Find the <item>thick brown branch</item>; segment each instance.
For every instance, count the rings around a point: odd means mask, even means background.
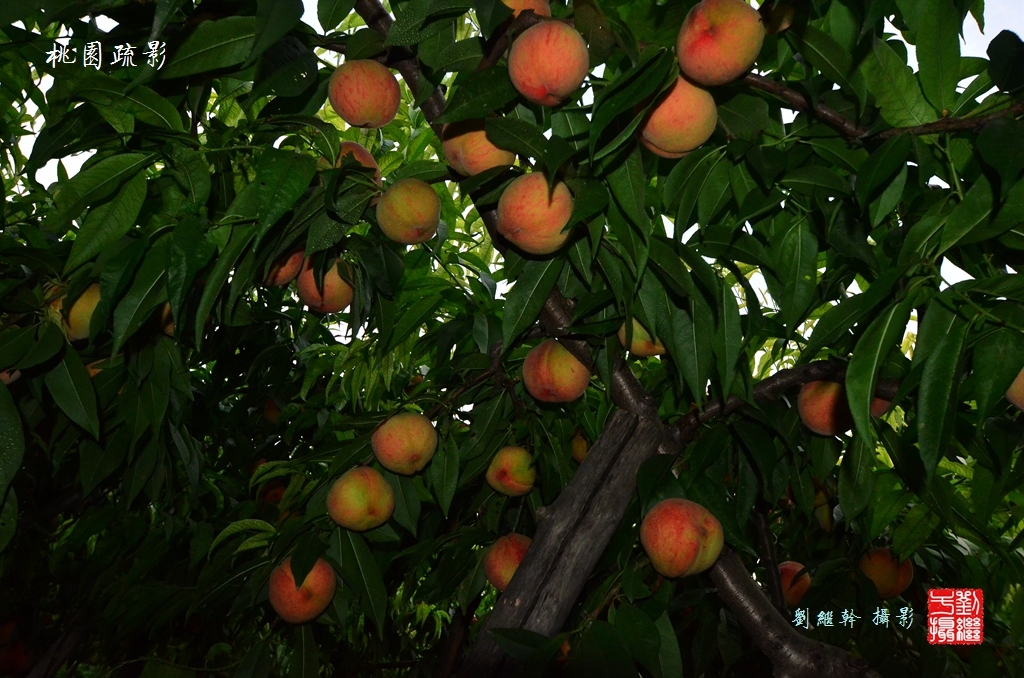
[[[866,660],[852,656],[839,648],[815,641],[800,634],[779,611],[775,609],[750,576],[739,557],[726,547],[709,573],[717,589],[718,595],[730,609],[758,647],[773,664],[775,678],[877,678],[878,674],[870,669]]]

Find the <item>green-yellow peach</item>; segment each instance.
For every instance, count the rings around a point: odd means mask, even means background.
[[[411,412],[401,412],[392,416],[378,427],[371,436],[371,446],[378,461],[387,469],[398,474],[411,475],[419,471],[430,461],[436,450],[438,439],[436,431],[428,418],[422,414]]]
[[[536,399],[543,402],[571,402],[583,395],[589,383],[591,372],[562,345],[554,339],[547,339],[528,353],[523,363],[523,382],[529,393]]]
[[[395,508],[395,496],[391,486],[378,471],[367,465],[349,470],[336,480],[328,493],[326,501],[328,513],[333,521],[340,526],[353,531],[366,531],[380,526],[390,518]]]
[[[408,245],[422,243],[433,237],[437,230],[440,219],[440,199],[430,184],[416,178],[405,178],[397,181],[386,190],[376,206],[376,218],[381,229],[388,238],[396,242]]]
[[[641,357],[647,357],[663,355],[666,351],[665,347],[660,340],[653,340],[649,332],[633,317],[632,324],[633,328],[632,333],[632,340],[630,346],[630,351],[635,355]],[[626,326],[624,322],[618,331],[618,336],[621,346],[626,347]]]
[[[65,323],[68,338],[72,341],[83,340],[89,337],[90,324],[94,311],[100,300],[100,285],[94,282],[82,292],[72,305],[68,313]]]
[[[486,473],[486,479],[489,485],[497,492],[514,497],[528,494],[533,488],[536,478],[536,470],[533,464],[533,456],[523,448],[516,446],[507,446],[500,449],[492,460]]]

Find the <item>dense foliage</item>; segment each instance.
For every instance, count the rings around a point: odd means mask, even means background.
[[[709,142],[679,160],[660,158],[636,142],[636,130],[653,101],[677,79],[676,35],[692,2],[589,0],[551,6],[556,18],[571,20],[589,44],[591,73],[571,101],[551,108],[530,104],[513,89],[504,57],[511,14],[498,0],[411,0],[389,3],[396,22],[387,38],[365,25],[352,0],[319,0],[320,35],[303,22],[300,0],[31,0],[0,4],[0,177],[0,368],[12,382],[0,388],[0,614],[38,659],[66,653],[64,675],[226,676],[437,675],[456,626],[484,618],[498,598],[480,568],[483,548],[510,531],[533,535],[538,515],[574,478],[573,437],[597,440],[611,411],[619,326],[634,317],[664,342],[667,355],[626,361],[668,424],[733,394],[751,405],[703,424],[678,455],[655,456],[639,471],[636,496],[555,644],[538,647],[527,633],[501,639],[508,651],[591,675],[755,675],[766,663],[703,574],[671,581],[657,576],[638,542],[639,518],[659,499],[681,495],[709,507],[756,579],[766,581],[754,514],[765,515],[778,559],[805,563],[815,582],[801,605],[816,610],[855,609],[862,619],[854,628],[818,626],[806,634],[865,658],[884,675],[1008,675],[1024,671],[1024,421],[1004,397],[1024,358],[1024,127],[1020,121],[1024,43],[1006,31],[993,40],[987,59],[960,57],[958,33],[969,13],[983,23],[983,0],[793,0],[792,26],[766,38],[753,75],[711,90],[720,120]],[[436,425],[440,443],[432,462],[417,476],[383,473],[397,495],[393,520],[362,535],[339,528],[326,515],[329,482],[356,464],[371,462],[370,434],[386,417],[402,409],[425,412]],[[575,198],[570,242],[553,256],[525,256],[493,238],[483,220],[508,181],[530,167],[564,178]],[[536,318],[553,289],[574,302],[568,335],[587,340],[595,373],[585,397],[564,405],[540,404],[521,385],[521,361],[543,337]],[[326,103],[329,79],[341,56],[418,66],[419,84],[403,80],[399,116],[378,131],[348,127]],[[430,181],[441,200],[442,224],[435,239],[409,248],[386,239],[375,222],[373,173],[337,151],[347,139],[370,149],[387,185],[407,176]],[[841,363],[854,422],[852,434],[818,436],[801,425],[793,389],[777,400],[755,400],[755,385],[781,370],[827,359]],[[262,284],[274,262],[302,246],[318,270],[338,255],[347,263],[356,295],[348,311],[324,316],[308,312],[289,288]],[[985,644],[959,652],[925,643],[925,590],[937,586],[979,586],[985,593]],[[318,622],[290,627],[266,603],[269,572],[288,554],[300,579],[322,555],[339,573],[334,601]],[[484,117],[493,143],[518,154],[518,165],[459,181],[445,164],[436,124]],[[913,560],[914,582],[901,599],[883,603],[856,565],[862,553],[882,544]],[[496,494],[483,478],[496,450],[514,442],[534,453],[538,486],[521,499]],[[106,47],[166,42],[166,64],[85,69],[81,56],[93,40]],[[95,282],[101,293],[86,339],[71,341],[65,322],[74,301]],[[869,623],[878,606],[914,608],[911,628]],[[441,118],[428,120],[425,103],[438,86],[448,100]],[[47,59],[56,39],[77,49],[78,64]],[[880,384],[894,403],[881,419],[868,414]],[[93,155],[72,177],[59,161],[84,151]],[[948,286],[940,276],[946,261],[971,277]],[[36,173],[56,159],[59,180],[44,187]],[[108,33],[87,17],[100,13],[118,22]],[[916,47],[917,72],[908,65],[908,44]]]

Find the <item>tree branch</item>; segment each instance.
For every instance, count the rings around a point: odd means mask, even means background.
[[[771,533],[767,518],[761,507],[757,507],[752,513],[752,519],[754,523],[757,540],[756,544],[758,553],[766,571],[768,588],[772,604],[784,616],[788,613],[777,560]]]
[[[924,135],[974,130],[994,120],[1010,116],[1015,117],[1024,115],[1024,101],[1018,101],[1006,109],[977,117],[945,118],[934,122],[913,126],[890,128],[874,133],[827,106],[820,103],[813,105],[804,94],[783,84],[751,72],[743,78],[743,82],[753,88],[771,94],[780,99],[793,109],[812,114],[824,122],[836,128],[849,139],[854,141],[868,139],[884,140],[903,134]]]
[[[871,670],[866,660],[852,656],[839,648],[815,641],[802,635],[775,609],[752,579],[738,556],[726,546],[709,573],[720,597],[730,609],[756,645],[771,661],[777,678],[878,678],[878,674]]]

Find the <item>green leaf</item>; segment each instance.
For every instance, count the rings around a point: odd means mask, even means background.
[[[552,639],[530,630],[514,628],[498,628],[487,630],[491,637],[498,646],[507,654],[512,657],[528,664],[540,663],[551,659],[558,650],[560,643],[552,643]]]
[[[919,67],[919,77],[925,96],[938,111],[951,110],[957,97],[956,86],[960,79],[960,33],[963,16],[951,0],[924,0],[919,11],[919,25],[917,31],[916,51]]]
[[[355,0],[318,0],[317,9],[317,15],[319,22],[325,33],[334,30],[351,12],[355,4]]]
[[[970,324],[955,315],[948,332],[938,342],[924,364],[917,409],[918,444],[926,475],[929,479],[944,454],[952,431],[956,404],[957,378],[964,343]]]
[[[617,77],[613,81],[596,93],[590,129],[589,143],[590,155],[594,156],[599,141],[603,132],[619,116],[625,114],[635,117],[634,109],[640,103],[668,90],[675,80],[676,64],[671,52],[664,50],[650,50],[645,53],[637,64]]]
[[[316,172],[316,160],[313,156],[271,148],[264,151],[257,165],[255,182],[259,186],[258,199],[258,229],[253,248],[257,247],[270,228],[287,212],[293,209],[297,200],[302,196]]]
[[[889,295],[899,276],[901,269],[892,269],[876,279],[863,293],[843,299],[820,317],[814,327],[808,344],[801,352],[801,362],[815,358],[821,350],[834,344]]]
[[[502,325],[503,342],[506,350],[512,346],[512,340],[517,337],[536,320],[562,269],[564,262],[562,258],[555,258],[540,260],[529,260],[506,297]]]
[[[203,290],[196,316],[195,333],[197,346],[201,343],[206,321],[227,279],[241,255],[257,233],[255,225],[234,226],[230,240],[218,257],[207,279],[207,283]]]
[[[852,193],[848,181],[831,168],[822,166],[801,166],[787,173],[779,183],[799,191],[809,193],[820,188],[831,194],[848,195]]]
[[[255,38],[248,58],[250,62],[264,52],[299,23],[304,11],[303,0],[258,0],[255,21]]]
[[[163,238],[151,247],[140,266],[128,291],[114,310],[113,323],[113,354],[117,353],[126,341],[150,319],[154,310],[167,299],[166,276],[167,270],[167,248],[170,238]]]
[[[439,445],[434,457],[431,461],[429,473],[434,492],[443,515],[447,517],[451,503],[458,485],[459,471],[459,457],[458,450],[451,438],[445,438]]]
[[[125,454],[128,449],[127,430],[122,425],[104,447],[88,439],[83,440],[79,449],[79,472],[83,495],[88,495],[105,479],[118,469],[125,460]]]
[[[513,87],[506,67],[501,64],[482,70],[460,75],[455,84],[457,86],[448,100],[444,113],[435,120],[436,125],[477,118],[485,118],[495,110],[499,110],[518,96],[517,90]]]
[[[252,50],[256,35],[256,17],[232,16],[200,23],[196,28],[169,60],[165,67],[159,71],[160,77],[164,79],[181,77],[228,67],[238,64],[246,59]]]
[[[143,174],[137,174],[134,178],[125,183],[111,200],[91,210],[87,216],[73,243],[71,252],[65,264],[64,272],[68,273],[120,240],[135,224],[146,196],[147,181]]]
[[[420,327],[431,317],[443,301],[440,297],[430,295],[422,298],[413,303],[396,322],[390,338],[386,345],[385,351],[389,351],[412,335],[416,335],[416,330]]]
[[[69,345],[65,350],[63,359],[45,375],[44,381],[54,400],[69,418],[88,432],[95,438],[99,437],[100,427],[95,392],[88,374],[77,353]]]
[[[56,322],[44,321],[38,325],[37,341],[17,363],[16,368],[22,370],[44,363],[54,356],[64,347],[66,340],[63,327]]]
[[[894,127],[922,125],[937,120],[937,112],[927,101],[917,78],[911,68],[904,63],[892,48],[885,42],[876,38],[871,55],[866,60],[863,66],[868,88],[879,106],[884,120]]]
[[[6,499],[0,499],[4,502],[0,508],[0,553],[1,555],[13,537],[16,531],[18,516],[18,505],[16,493],[13,488],[6,495]]]
[[[55,232],[63,231],[70,223],[71,219],[78,217],[86,207],[102,200],[117,191],[121,184],[135,176],[152,162],[155,156],[147,153],[126,153],[106,157],[78,173],[68,181],[61,183],[54,197],[56,208],[50,212],[45,221],[46,229]]]
[[[872,322],[856,345],[846,375],[846,392],[858,437],[872,447],[876,438],[871,422],[870,409],[879,370],[892,350],[897,347],[903,336],[913,307],[912,299],[908,298],[891,307]]]
[[[871,499],[874,481],[875,452],[873,444],[865,441],[861,436],[855,434],[851,443],[844,454],[840,464],[838,490],[838,497],[845,521],[849,524],[867,507]]]
[[[309,624],[303,624],[295,629],[295,643],[290,658],[289,665],[288,678],[316,678],[320,675],[319,656],[319,648],[313,634],[313,626]]]
[[[12,397],[6,385],[0,383],[0,501],[2,501],[15,475],[20,468],[24,457],[25,443],[20,414]]]
[[[744,341],[741,316],[734,289],[723,281],[721,288],[721,302],[716,330],[715,345],[719,375],[722,381],[722,389],[724,393],[729,393],[737,372],[737,362],[742,352]]]
[[[864,88],[853,66],[853,57],[834,38],[811,25],[803,27],[799,40],[793,39],[793,43],[798,43],[801,54],[826,77],[839,85],[849,94],[862,98]]]
[[[972,379],[975,390],[977,425],[981,427],[993,409],[1002,399],[1018,373],[1007,366],[1024,365],[1024,339],[1019,331],[1006,328],[999,328],[979,340],[973,350],[973,370]]]
[[[27,327],[9,327],[0,332],[0,370],[4,370],[17,364],[34,347],[37,328],[33,326]]]
[[[383,638],[383,628],[387,605],[387,593],[377,561],[361,536],[350,531],[339,528],[336,532],[340,540],[342,577],[348,585],[359,597],[365,613],[373,620],[378,630],[378,635]]]
[[[970,233],[974,229],[987,221],[994,208],[994,198],[991,186],[987,179],[982,174],[975,182],[967,192],[962,202],[958,204],[948,216],[942,230],[940,246],[935,256],[941,255]]]
[[[731,137],[751,141],[758,141],[761,132],[770,127],[771,123],[768,104],[765,100],[759,97],[745,94],[738,94],[723,104],[718,106],[718,115],[719,123]]]
[[[660,647],[660,635],[656,625],[645,613],[636,607],[627,603],[622,603],[616,608],[614,618],[614,628],[618,637],[622,641],[633,658],[649,670],[656,673],[658,666]]]
[[[205,238],[205,223],[197,218],[185,218],[175,227],[171,239],[171,246],[167,268],[167,280],[168,300],[171,306],[172,316],[177,320],[181,318],[182,307],[196,275],[208,262],[217,247]]]
[[[892,545],[899,559],[904,559],[912,554],[926,542],[931,534],[941,521],[940,517],[931,511],[925,503],[918,503],[908,513],[901,524],[894,530]]]
[[[628,676],[635,675],[636,671],[630,656],[612,625],[604,621],[597,621],[581,636],[578,650],[573,658],[572,665],[575,675],[586,676]]]
[[[500,148],[511,151],[521,156],[538,160],[543,159],[548,141],[537,126],[527,121],[510,117],[503,118],[487,118],[486,123],[486,134],[488,139]]]
[[[990,42],[987,51],[990,61],[988,72],[993,83],[1002,91],[1015,93],[1024,87],[1024,41],[1015,33],[1009,30],[1003,30]]]
[[[208,554],[212,553],[216,547],[228,539],[238,534],[248,532],[258,532],[272,535],[276,533],[274,526],[262,520],[254,519],[243,519],[232,523],[222,530],[213,541],[208,550]]]
[[[660,637],[660,647],[658,659],[658,670],[654,673],[661,678],[682,678],[683,672],[681,654],[678,640],[667,612],[661,615],[655,623]]]
[[[142,86],[133,87],[113,77],[100,73],[90,73],[77,81],[74,87],[74,94],[83,99],[97,105],[109,107],[113,110],[132,116],[142,122],[176,132],[183,132],[184,128],[180,114],[171,102],[148,87]]]
[[[867,204],[875,191],[894,175],[900,168],[905,166],[913,148],[913,137],[908,134],[901,134],[884,142],[879,148],[875,150],[867,160],[862,163],[856,177],[856,195],[859,202],[863,205]]]
[[[151,476],[155,468],[162,447],[157,438],[152,438],[136,459],[129,466],[124,476],[124,485],[126,497],[126,505],[130,506]]]
[[[777,256],[779,275],[783,282],[783,290],[778,301],[781,318],[789,334],[793,334],[804,317],[814,297],[817,285],[817,258],[818,242],[810,227],[808,218],[801,218],[791,225],[779,242],[779,250]]]
[[[389,471],[385,471],[384,476],[391,486],[395,496],[395,508],[393,516],[397,523],[408,530],[414,537],[417,533],[417,526],[421,509],[421,503],[417,493],[416,483],[413,478],[397,475]]]

